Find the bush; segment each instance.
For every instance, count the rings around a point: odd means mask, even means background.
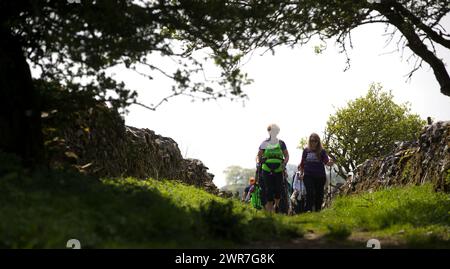
[[[330,115],[326,127],[324,141],[325,147],[334,157],[339,170],[340,176],[344,177],[358,165],[369,159],[385,155],[392,151],[395,146],[395,141],[407,141],[416,140],[422,128],[426,122],[420,118],[418,114],[411,114],[409,104],[395,104],[393,93],[383,91],[382,85],[376,84],[371,84],[369,90],[365,96],[349,101],[346,106],[337,110],[334,115]]]

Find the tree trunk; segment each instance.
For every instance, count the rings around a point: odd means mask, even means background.
[[[31,167],[44,162],[44,155],[41,124],[41,113],[39,107],[39,95],[34,88],[29,66],[24,55],[21,44],[11,33],[9,29],[0,28],[0,151],[10,153],[14,153],[19,156],[26,167]]]

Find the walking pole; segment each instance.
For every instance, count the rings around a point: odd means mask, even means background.
[[[331,204],[331,186],[332,188],[331,179],[331,165],[329,168],[329,183],[328,187],[327,200],[327,206],[328,208]]]

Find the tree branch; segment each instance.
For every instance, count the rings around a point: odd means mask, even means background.
[[[445,95],[450,96],[450,77],[448,73],[442,60],[437,57],[434,53],[430,51],[427,47],[420,39],[420,38],[415,31],[413,25],[407,22],[402,15],[402,14],[395,9],[391,9],[392,5],[386,4],[386,1],[381,4],[374,5],[374,8],[388,19],[391,24],[398,28],[400,32],[404,35],[408,42],[407,46],[416,54],[424,60],[430,65],[434,72],[435,76],[439,83],[441,87],[441,92]],[[388,3],[392,3],[391,1]]]
[[[423,23],[420,19],[413,14],[400,3],[396,1],[390,1],[391,5],[397,10],[398,10],[400,14],[406,18],[407,18],[416,26],[423,31],[434,41],[449,49],[450,49],[450,40],[446,39],[442,36],[437,33],[431,28]]]

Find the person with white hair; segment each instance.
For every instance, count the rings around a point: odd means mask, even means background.
[[[263,192],[265,204],[265,209],[270,212],[275,212],[279,205],[281,196],[283,176],[284,169],[289,160],[289,156],[286,145],[283,141],[277,138],[280,131],[280,129],[277,124],[272,124],[267,127],[269,138],[263,141],[260,146],[257,157],[257,162],[260,166],[262,171],[262,180],[264,185]]]

